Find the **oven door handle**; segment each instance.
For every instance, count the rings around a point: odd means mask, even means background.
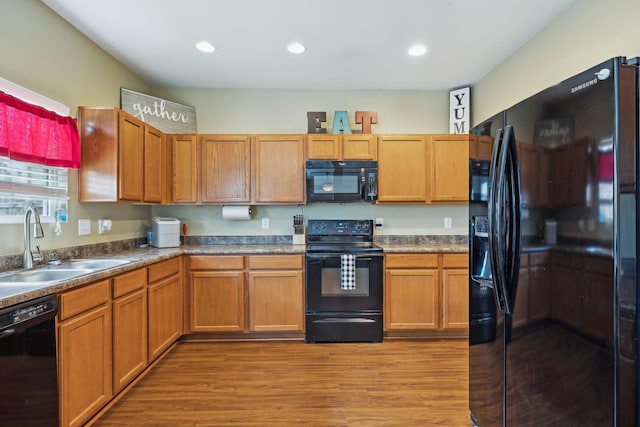
[[[360,318],[346,318],[332,317],[334,318],[328,317],[330,318],[324,318],[312,321],[317,324],[330,323],[376,323],[376,320],[372,319]]]
[[[341,253],[334,253],[330,254],[307,254],[307,258],[309,261],[318,260],[335,259],[339,259]],[[361,255],[355,254],[357,260],[368,261],[372,261],[374,256],[368,255]],[[380,255],[375,255],[375,257],[379,257],[383,256],[382,254]]]

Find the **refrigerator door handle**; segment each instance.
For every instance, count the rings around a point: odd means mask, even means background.
[[[502,292],[501,277],[502,277],[499,244],[499,238],[501,229],[500,224],[498,200],[499,195],[500,181],[499,159],[504,135],[503,129],[498,129],[495,139],[490,167],[490,172],[488,202],[488,249],[493,284],[492,288],[497,308],[502,310],[504,305],[504,300]]]
[[[512,230],[510,222],[511,217],[510,212],[510,195],[509,188],[511,181],[507,175],[508,169],[509,145],[507,128],[504,128],[502,136],[502,140],[499,148],[496,166],[497,179],[495,183],[496,190],[495,192],[494,239],[497,264],[496,269],[496,275],[498,278],[496,285],[499,289],[501,300],[501,306],[507,315],[512,313],[512,306],[509,296],[508,287],[511,274],[510,264],[511,260],[510,252],[511,244],[510,238]]]
[[[505,130],[504,143],[503,141],[505,156],[505,169],[503,175],[506,180],[508,202],[508,209],[504,210],[508,217],[505,222],[508,227],[507,236],[505,236],[507,240],[505,267],[507,269],[504,292],[505,302],[505,312],[509,314],[513,314],[517,292],[519,275],[521,244],[521,192],[519,166],[516,141],[514,131],[512,126],[507,126]]]

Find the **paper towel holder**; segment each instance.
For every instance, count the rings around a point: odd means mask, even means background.
[[[252,206],[244,205],[222,205],[221,209],[221,213],[222,219],[233,220],[251,220],[251,217],[254,211]]]

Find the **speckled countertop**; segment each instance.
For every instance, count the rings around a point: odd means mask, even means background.
[[[111,247],[92,252],[80,251],[75,248],[71,252],[71,258],[122,258],[131,259],[129,263],[78,277],[35,289],[28,289],[26,285],[18,285],[13,289],[9,289],[3,294],[0,287],[0,308],[48,295],[54,294],[120,274],[180,255],[190,255],[209,254],[213,255],[230,254],[248,255],[255,254],[304,254],[306,245],[294,245],[289,242],[277,240],[275,242],[259,243],[244,241],[240,244],[212,244],[208,241],[200,245],[198,241],[188,241],[186,245],[176,248],[168,248],[138,247],[128,245],[123,248]],[[462,243],[464,239],[428,238],[395,236],[391,238],[376,239],[376,244],[382,247],[385,253],[410,252],[430,252],[465,253],[469,250],[466,243]],[[105,253],[111,254],[106,257]],[[64,259],[69,257],[60,257]]]

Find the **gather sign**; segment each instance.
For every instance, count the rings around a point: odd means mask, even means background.
[[[195,108],[153,96],[133,91],[125,88],[121,88],[121,109],[133,115],[139,119],[165,133],[173,134],[188,133],[196,133],[196,117]]]

